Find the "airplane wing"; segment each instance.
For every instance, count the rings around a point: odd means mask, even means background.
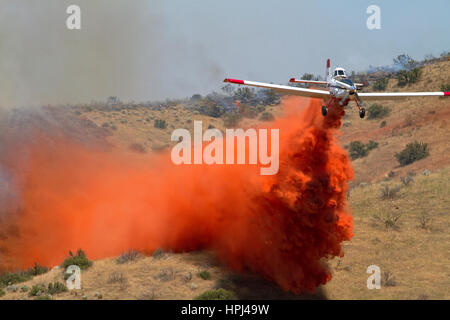
[[[328,83],[325,81],[320,81],[310,80],[306,80],[291,78],[289,82],[294,83],[299,83],[312,84],[316,84],[325,85]]]
[[[389,100],[400,99],[404,99],[410,97],[416,97],[445,96],[450,96],[450,92],[400,92],[392,93],[388,92],[390,93],[358,93],[359,97],[365,101]]]
[[[272,84],[252,81],[231,79],[228,78],[223,81],[225,82],[262,88],[271,89],[277,92],[285,94],[301,96],[315,98],[327,99],[331,97],[330,91],[322,90],[310,89],[293,87],[289,86]]]

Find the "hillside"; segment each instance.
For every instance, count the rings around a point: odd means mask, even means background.
[[[450,299],[450,267],[449,263],[450,241],[450,159],[448,155],[450,151],[450,100],[439,98],[420,98],[380,104],[390,109],[386,117],[360,120],[355,106],[351,105],[347,108],[339,138],[341,145],[347,145],[354,141],[366,143],[371,140],[378,142],[378,147],[370,151],[367,156],[352,161],[355,177],[348,198],[354,218],[354,238],[345,245],[345,257],[328,262],[334,276],[329,283],[312,294],[297,296],[283,292],[277,286],[251,274],[235,275],[222,266],[210,252],[168,253],[159,256],[143,255],[134,261],[118,264],[115,257],[95,261],[92,267],[82,273],[82,289],[53,295],[53,299],[192,299],[204,292],[218,287],[232,291],[238,298],[253,299]],[[170,146],[170,135],[174,128],[187,128],[192,131],[192,120],[202,120],[204,127],[225,128],[223,117],[214,118],[176,104],[160,110],[138,105],[115,110],[75,107],[69,111],[70,116],[83,124],[94,124],[96,134],[102,137],[103,144],[139,152],[157,152]],[[441,85],[450,83],[450,61],[446,60],[423,66],[420,82],[399,88],[396,79],[389,79],[387,91],[440,91]],[[21,287],[64,281],[61,268],[55,268],[49,272],[19,284],[13,289],[4,287],[2,299],[35,299],[26,292],[21,292]],[[430,149],[430,156],[406,166],[401,167],[394,155],[412,141],[426,142]],[[369,265],[379,265],[383,275],[382,290],[368,290],[366,286],[367,275],[366,270]],[[275,106],[267,106],[264,110],[276,116],[284,112]],[[260,122],[256,119],[243,119],[239,126],[248,127]],[[155,120],[166,120],[167,128],[155,128]],[[387,199],[382,198],[382,190],[386,187],[394,191]],[[198,274],[207,270],[211,279],[204,280]],[[408,174],[412,177],[409,183],[400,180]]]

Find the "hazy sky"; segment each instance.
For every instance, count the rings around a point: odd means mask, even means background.
[[[285,83],[292,76],[299,76],[305,73],[323,74],[326,58],[331,57],[333,66],[338,64],[349,70],[365,70],[370,66],[390,65],[394,56],[406,52],[414,58],[421,59],[428,54],[438,55],[445,50],[450,50],[449,21],[450,0],[329,1],[273,0],[86,0],[0,0],[0,106],[14,106],[102,100],[113,94],[124,100],[140,101],[189,96],[195,93],[204,93],[220,88],[225,77],[243,78],[249,80]],[[76,3],[81,6],[82,31],[70,31],[66,29],[66,7]],[[381,30],[368,30],[366,9],[371,3],[381,7]]]

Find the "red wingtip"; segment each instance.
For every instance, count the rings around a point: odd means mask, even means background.
[[[288,81],[291,82],[295,82],[295,78],[292,78]]]
[[[327,68],[330,68],[331,64],[330,59],[327,59]]]
[[[444,96],[450,96],[450,92],[444,92]]]
[[[239,80],[227,78],[227,79],[224,80],[224,82],[226,82],[238,84],[244,84],[244,81],[243,80]]]

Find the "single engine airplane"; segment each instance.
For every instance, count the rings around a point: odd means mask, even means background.
[[[327,90],[294,87],[285,85],[281,85],[258,82],[243,80],[239,80],[227,78],[224,82],[263,88],[270,89],[283,94],[303,96],[306,97],[323,99],[326,104],[322,106],[322,112],[323,116],[327,115],[329,107],[336,102],[339,106],[343,107],[347,106],[350,101],[355,101],[359,111],[360,118],[364,118],[366,111],[362,99],[369,101],[397,99],[401,99],[411,97],[450,96],[450,92],[394,92],[358,93],[358,91],[364,87],[364,84],[356,83],[349,79],[344,69],[340,67],[335,68],[333,74],[330,74],[331,61],[328,58],[326,70],[326,81],[320,81],[306,80],[291,78],[290,83],[300,83],[316,85],[325,85]]]

